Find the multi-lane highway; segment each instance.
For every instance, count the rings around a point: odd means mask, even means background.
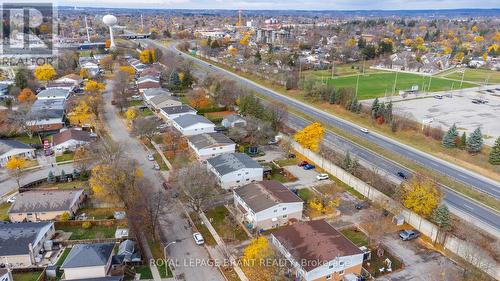
[[[279,101],[309,117],[322,123],[339,128],[367,141],[374,143],[387,150],[396,153],[421,165],[475,188],[496,198],[500,198],[500,183],[457,166],[379,134],[373,132],[363,133],[357,125],[271,90],[226,70],[212,65],[204,61],[180,52],[173,45],[166,47],[152,40],[147,40],[148,43],[164,50],[176,53],[208,71],[217,73],[232,79],[245,86],[269,98]],[[457,193],[445,188],[445,202],[451,209],[455,213],[495,235],[500,236],[500,215],[496,212]],[[361,161],[375,166],[389,175],[393,176],[400,171],[411,172],[400,165],[331,132],[327,131],[325,135],[325,143],[356,155]],[[290,112],[289,121],[292,126],[302,127],[311,122]]]

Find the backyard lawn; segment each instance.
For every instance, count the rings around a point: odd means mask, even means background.
[[[366,235],[362,232],[356,229],[346,229],[339,231],[358,247],[362,246],[366,246],[368,245],[368,241]]]
[[[402,268],[402,263],[398,259],[393,256],[386,250],[385,249],[384,254],[382,257],[378,257],[377,254],[377,250],[375,249],[371,249],[372,254],[371,255],[371,260],[364,263],[363,267],[369,271],[373,277],[378,277],[384,274],[379,271],[379,269],[385,267],[384,261],[388,258],[391,262],[391,266],[392,272],[393,272]]]
[[[206,215],[209,220],[211,220],[212,225],[220,236],[227,242],[236,241],[243,241],[249,239],[246,233],[241,227],[236,220],[230,213],[228,209],[224,206],[218,206],[214,208],[207,211]]]
[[[77,215],[79,215],[85,213],[88,218],[101,219],[112,219],[114,216],[114,212],[117,211],[123,211],[123,209],[119,208],[82,208],[78,210]]]
[[[34,136],[30,139],[28,135],[24,134],[22,135],[21,135],[14,137],[14,139],[25,144],[30,144],[41,145],[40,139],[38,136]]]
[[[69,182],[65,182],[51,183],[45,182],[37,186],[35,186],[35,188],[42,189],[69,189],[82,188],[87,189],[89,186],[87,181],[84,181],[76,180],[74,181]],[[66,173],[67,175],[72,171],[67,171]],[[59,174],[58,174],[54,176],[59,176]]]
[[[138,110],[139,115],[143,117],[146,117],[154,115],[153,110],[152,112],[149,108],[145,108],[147,109]]]
[[[86,239],[109,238],[114,238],[115,233],[116,229],[116,226],[104,226],[106,225],[98,226],[92,226],[88,229],[83,229],[80,225],[75,226],[65,225],[58,225],[55,230],[61,230],[65,232],[70,232],[72,233],[69,240],[82,240]]]
[[[42,272],[28,272],[24,273],[16,273],[12,274],[15,281],[36,281],[39,277],[41,273]]]
[[[398,91],[409,89],[414,85],[418,85],[420,89],[425,88],[426,90],[431,82],[430,92],[448,90],[452,88],[456,89],[459,88],[459,82],[444,79],[436,77],[429,78],[431,77],[414,74],[389,72],[384,72],[382,73],[377,73],[361,75],[359,77],[358,94],[358,99],[367,99],[384,96],[385,94],[390,95],[393,91],[394,83],[397,73],[396,95],[398,95]],[[328,83],[335,85],[337,89],[342,88],[350,88],[355,89],[356,85],[357,75],[352,76],[342,76],[333,78],[328,80]],[[467,88],[476,86],[472,84],[463,82],[462,88]]]

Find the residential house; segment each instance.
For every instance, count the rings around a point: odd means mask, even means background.
[[[44,90],[43,90],[37,94],[37,100],[59,99],[62,99],[67,100],[70,94],[70,90],[66,89],[58,88],[48,88]]]
[[[0,166],[4,166],[12,157],[16,157],[29,159],[33,159],[36,157],[34,148],[30,146],[15,140],[0,139]]]
[[[27,123],[31,128],[32,132],[52,132],[57,131],[63,128],[65,123],[65,99],[37,99],[32,105],[28,114],[28,118]]]
[[[223,134],[215,132],[216,133],[209,133],[193,135],[188,137],[188,144],[194,152],[198,159],[203,160],[220,155],[226,153],[234,153],[236,145],[233,141]]]
[[[80,85],[83,81],[83,80],[79,75],[72,73],[59,78],[55,80],[54,81],[54,82],[61,83],[69,83],[73,84],[73,87],[76,87]]]
[[[66,280],[84,279],[105,277],[108,275],[111,264],[114,246],[114,243],[96,243],[94,244],[78,244],[74,245],[61,267],[64,272],[63,277]]]
[[[248,184],[233,190],[234,198],[234,203],[239,214],[239,219],[245,222],[253,228],[262,229],[276,228],[287,224],[291,221],[297,222],[302,218],[303,206],[303,200],[278,181],[270,180],[272,181],[261,181]]]
[[[161,72],[161,68],[159,65],[155,64],[153,65],[151,65],[140,72],[139,76],[142,77],[146,76],[150,76],[155,77],[159,79],[160,77]]]
[[[151,107],[157,111],[158,111],[162,108],[171,107],[175,107],[183,105],[181,104],[183,103],[178,100],[178,98],[167,95],[156,95],[158,96],[154,96],[148,100],[147,101],[147,102]]]
[[[138,78],[136,82],[139,92],[142,93],[147,89],[159,88],[161,87],[159,79],[155,77],[151,76],[146,76]]]
[[[171,95],[171,93],[167,90],[163,88],[153,88],[149,89],[145,89],[143,92],[144,100],[147,101],[156,96],[166,96],[170,97]]]
[[[129,62],[132,67],[134,68],[137,73],[141,73],[143,70],[147,68],[147,65],[142,63],[138,60],[134,58],[131,58]]]
[[[227,189],[238,187],[257,181],[263,181],[263,167],[257,162],[244,153],[229,153],[227,154],[223,154],[206,160],[207,166],[210,171],[216,175],[219,184],[222,188]]]
[[[281,228],[271,234],[271,241],[283,256],[289,260],[293,267],[293,272],[296,276],[295,280],[308,281],[342,280],[344,275],[349,274],[360,275],[363,261],[363,252],[348,239],[327,222],[323,220],[313,220],[315,221],[302,222]]]
[[[73,83],[67,82],[59,82],[49,81],[46,86],[46,90],[53,89],[58,89],[67,91],[69,93],[74,90],[75,87]]]
[[[8,264],[14,268],[27,267],[35,265],[37,259],[41,258],[40,252],[43,252],[43,246],[44,242],[51,239],[55,233],[54,224],[53,222],[41,222],[39,223],[27,222],[21,223],[8,223],[0,225],[0,262],[3,263]]]
[[[0,83],[0,99],[5,99],[10,97],[9,94],[9,84],[5,83]]]
[[[197,111],[188,105],[184,105],[180,104],[182,105],[159,108],[160,114],[167,120],[172,120],[176,118],[180,117],[184,115],[196,115]]]
[[[75,151],[79,147],[87,144],[91,142],[94,137],[92,133],[80,129],[76,129],[72,128],[73,129],[63,129],[58,133],[52,136],[53,140],[53,148],[56,153],[61,153],[68,150],[71,151]]]
[[[10,271],[10,269],[6,268],[0,268],[0,281],[14,281],[14,280]]]
[[[79,64],[81,69],[86,69],[90,77],[93,77],[99,74],[100,73],[100,69],[99,64],[97,60],[91,57],[80,57],[79,60]]]
[[[20,193],[16,197],[15,201],[8,211],[9,218],[11,222],[21,222],[25,221],[32,222],[55,220],[65,213],[69,213],[72,218],[81,206],[85,196],[83,189],[70,189],[56,190],[32,190]]]
[[[120,262],[118,263],[123,264],[121,263],[139,262],[141,261],[141,257],[134,241],[128,239],[122,242],[121,242],[118,248],[117,255],[114,257],[117,258]]]
[[[232,114],[224,117],[221,122],[221,125],[227,128],[242,127],[246,126],[247,125],[247,121],[244,118],[237,114]]]
[[[172,125],[180,132],[185,136],[189,136],[193,135],[206,133],[210,133],[214,132],[215,124],[214,124],[203,116],[194,114],[185,114],[172,120]],[[162,108],[162,113],[167,109],[167,110],[170,108]]]

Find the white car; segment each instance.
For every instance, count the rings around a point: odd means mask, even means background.
[[[324,173],[322,174],[318,174],[316,177],[317,180],[325,180],[329,179],[329,175],[328,174],[324,174]]]
[[[153,155],[152,154],[148,154],[147,157],[149,161],[154,161],[155,160]]]
[[[17,197],[15,196],[13,196],[8,199],[7,200],[8,203],[14,203],[16,201]]]
[[[365,128],[361,128],[361,130],[360,128],[361,132],[365,133],[369,133],[369,130]]]
[[[198,245],[202,245],[204,244],[204,240],[202,235],[198,232],[194,233],[193,234],[193,238],[196,244]]]
[[[159,164],[155,163],[154,165],[154,169],[156,170],[160,170],[160,168]]]

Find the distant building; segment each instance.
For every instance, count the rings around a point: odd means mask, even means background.
[[[199,160],[203,160],[220,155],[226,153],[234,153],[236,145],[233,141],[223,134],[219,133],[207,133],[205,134],[201,134],[190,136],[188,138],[188,144],[194,152]]]
[[[60,217],[62,214],[67,213],[72,217],[76,214],[84,199],[84,189],[70,189],[66,190],[32,190],[21,193],[17,195],[16,200],[8,211],[10,222],[21,222],[25,221],[32,222],[54,220]]]
[[[303,222],[281,228],[271,234],[271,240],[281,254],[289,260],[292,265],[297,280],[306,281],[329,280],[342,280],[344,275],[349,274],[360,275],[363,261],[363,252],[348,239],[327,222],[323,220],[317,220],[313,221]]]
[[[64,272],[63,277],[66,280],[73,280],[106,277],[109,273],[113,253],[114,245],[113,243],[97,243],[93,244],[77,244],[72,247],[70,252],[61,267]]]
[[[36,157],[34,148],[30,146],[15,140],[0,139],[0,166],[4,166],[12,157],[16,157],[29,159],[33,159]]]
[[[36,95],[38,100],[42,100],[59,99],[63,99],[67,100],[70,94],[70,89],[63,88],[59,88],[55,87],[57,88],[50,88],[43,90]]]
[[[206,133],[210,133],[215,132],[214,127],[215,129],[215,124],[214,124],[203,116],[194,114],[185,114],[172,120],[172,125],[180,132],[185,136],[189,136]],[[166,109],[164,108],[161,110],[163,111]]]
[[[234,198],[234,203],[239,215],[238,218],[248,224],[253,228],[262,229],[267,229],[279,227],[287,224],[291,221],[299,222],[302,217],[303,207],[303,200],[278,181],[264,181],[254,182],[235,189],[233,190]]]
[[[31,128],[32,132],[51,132],[58,131],[64,127],[65,121],[65,98],[59,99],[37,99],[32,105],[28,114],[28,119],[27,123]]]
[[[222,188],[227,189],[238,187],[257,181],[263,181],[263,167],[257,162],[244,153],[231,153],[229,154],[223,154],[206,160],[208,169],[216,176],[219,184]]]
[[[282,44],[289,40],[291,38],[291,34],[289,30],[283,30],[285,29],[277,30],[273,28],[260,28],[262,29],[257,29],[257,37],[256,35],[257,42],[271,44]]]
[[[29,267],[37,264],[37,260],[41,260],[42,255],[39,253],[44,252],[43,246],[44,242],[51,239],[55,233],[54,224],[53,222],[41,222],[39,223],[25,222],[19,223],[9,223],[0,225],[0,262],[8,264],[14,268]]]

